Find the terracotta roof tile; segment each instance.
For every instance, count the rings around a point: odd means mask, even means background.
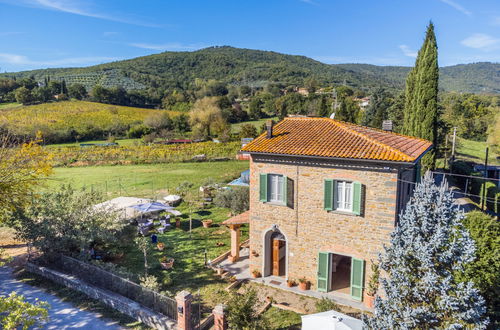
[[[249,223],[250,213],[250,211],[246,211],[242,213],[228,219],[222,222],[223,225],[232,225],[245,224]]]
[[[260,136],[250,143],[243,147],[242,151],[252,153],[267,153],[289,155],[325,157],[408,162],[413,162],[428,149],[432,146],[431,142],[417,138],[357,125],[328,118],[312,117],[288,117],[274,126],[272,138],[268,139],[265,133]]]

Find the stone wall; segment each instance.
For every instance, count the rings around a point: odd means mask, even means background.
[[[31,263],[27,263],[26,266],[27,271],[40,275],[52,281],[83,293],[92,298],[100,301],[108,306],[141,322],[153,328],[162,330],[171,329],[177,329],[177,323],[173,320],[161,314],[155,312],[127,298],[113,293],[87,284],[74,277],[50,269],[45,267],[41,267]]]
[[[265,255],[263,250],[264,234],[275,224],[286,237],[288,252],[288,265],[287,278],[294,279],[305,277],[311,281],[312,289],[316,289],[318,251],[342,254],[365,260],[365,287],[370,275],[370,260],[376,260],[378,253],[382,251],[382,245],[388,242],[395,225],[398,169],[382,166],[371,168],[367,165],[357,168],[353,166],[323,165],[317,166],[312,159],[310,164],[306,161],[294,164],[293,161],[277,162],[252,159],[250,166],[250,203],[251,217],[250,232],[251,250],[257,252],[258,256],[250,255],[250,271],[257,269],[263,272],[263,259]],[[364,198],[361,216],[350,214],[324,210],[324,179],[332,179],[362,182]],[[259,202],[259,173],[273,173],[285,175],[293,181],[294,199],[292,207]]]

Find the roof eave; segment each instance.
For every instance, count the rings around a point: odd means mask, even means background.
[[[302,155],[292,154],[286,154],[263,152],[247,151],[239,150],[241,151],[250,154],[273,156],[290,157],[306,158],[317,159],[325,159],[332,160],[349,161],[347,160],[375,163],[392,164],[401,165],[416,164],[427,152],[431,150],[433,146],[431,144],[422,154],[413,161],[397,161],[381,160],[373,159],[351,158],[332,157],[320,156]]]

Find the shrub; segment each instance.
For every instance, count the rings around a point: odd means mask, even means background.
[[[332,310],[339,311],[340,311],[340,307],[336,303],[331,300],[327,298],[322,298],[315,303],[316,311],[317,312],[324,312]]]
[[[227,303],[228,315],[228,324],[231,329],[266,329],[267,327],[263,318],[259,315],[257,315],[257,311],[259,304],[256,291],[252,289],[249,289],[242,294],[234,292],[231,294]]]
[[[170,274],[168,273],[163,274],[162,285],[165,289],[166,288],[170,287],[173,283],[173,279],[172,279]]]
[[[132,126],[127,133],[127,136],[130,138],[140,138],[145,135],[150,133],[151,132],[150,128],[142,124],[140,124],[138,125]]]
[[[220,207],[230,208],[233,214],[239,214],[248,210],[249,208],[249,187],[233,187],[235,188],[226,189],[219,192],[216,196],[214,200],[215,204]]]
[[[160,287],[160,283],[159,285],[158,280],[155,276],[151,275],[140,276],[140,285],[145,288],[149,289],[153,291],[159,291]]]
[[[472,280],[478,288],[485,299],[489,318],[492,324],[495,329],[500,327],[500,230],[500,222],[478,210],[468,213],[464,221],[464,225],[468,230],[472,238],[475,242],[476,248],[474,261],[466,265],[465,272],[459,279],[466,281]]]
[[[257,135],[257,131],[256,127],[252,124],[248,123],[241,125],[240,134],[240,138],[255,138]]]

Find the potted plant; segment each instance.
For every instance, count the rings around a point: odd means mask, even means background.
[[[374,308],[374,303],[376,298],[376,294],[378,290],[379,284],[380,271],[379,266],[377,263],[372,262],[371,265],[371,269],[372,273],[369,279],[366,291],[365,292],[364,299],[364,303],[366,307],[370,308]]]
[[[212,225],[213,221],[214,220],[209,219],[205,219],[207,220],[203,220],[202,223],[204,228],[208,228]]]
[[[170,269],[172,268],[174,263],[174,259],[172,258],[168,258],[167,256],[163,256],[163,257],[159,259],[161,267],[164,269]]]
[[[292,287],[296,285],[296,284],[295,280],[291,279],[288,279],[287,281],[287,285],[288,287]]]
[[[310,288],[310,284],[311,284],[309,280],[308,280],[304,277],[300,278],[299,277],[298,283],[299,281],[299,288],[304,291],[309,290]]]
[[[161,242],[158,242],[157,245],[158,250],[162,251],[163,249],[164,251],[165,245],[165,244]]]
[[[251,272],[253,278],[257,278],[261,277],[261,274],[259,270],[255,269]]]

